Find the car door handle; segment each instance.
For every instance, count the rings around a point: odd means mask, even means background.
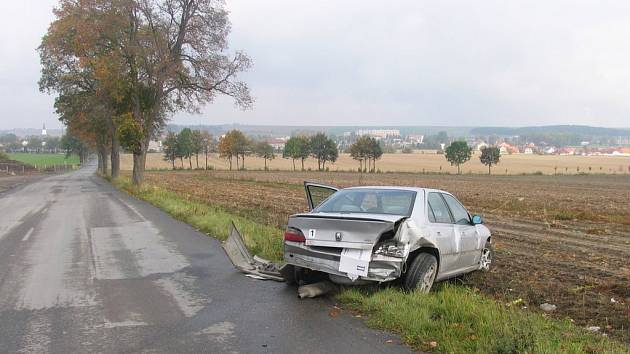
[[[440,236],[441,236],[441,232],[439,231],[437,231],[437,235]]]

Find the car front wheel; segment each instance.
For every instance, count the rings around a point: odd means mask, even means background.
[[[434,256],[428,253],[419,253],[413,260],[405,276],[403,285],[405,289],[411,291],[415,290],[424,293],[428,293],[430,290],[433,284],[437,274],[438,265],[437,260]]]

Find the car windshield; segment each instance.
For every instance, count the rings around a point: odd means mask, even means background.
[[[313,211],[316,212],[355,213],[386,214],[410,216],[415,200],[416,192],[412,191],[392,189],[370,189],[362,188],[360,189],[348,189],[342,190],[334,194]]]

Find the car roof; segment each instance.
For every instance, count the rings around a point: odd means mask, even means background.
[[[385,190],[389,189],[410,191],[421,192],[437,192],[450,194],[448,192],[436,189],[428,188],[417,187],[395,186],[355,186],[357,187],[352,187],[344,188],[344,190],[359,189],[378,189]]]

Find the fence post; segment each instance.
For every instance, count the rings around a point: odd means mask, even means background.
[[[25,174],[25,167],[26,166],[22,165],[22,174]]]

